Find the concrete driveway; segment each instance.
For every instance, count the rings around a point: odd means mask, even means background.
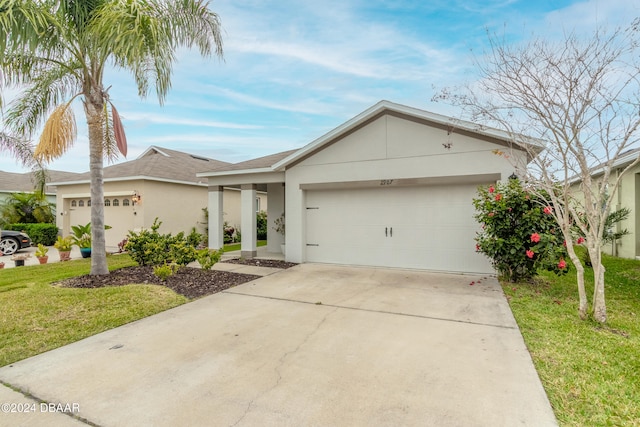
[[[556,425],[555,418],[501,289],[494,278],[438,274],[412,271],[303,264],[0,369],[0,381],[13,388],[1,387],[0,403],[51,402],[54,406],[36,403],[35,414],[1,413],[0,425],[197,426],[535,426]],[[68,407],[74,417],[51,411]]]

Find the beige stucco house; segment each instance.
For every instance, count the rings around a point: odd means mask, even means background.
[[[137,231],[143,228],[149,228],[157,217],[162,223],[159,232],[175,234],[179,232],[189,233],[194,226],[200,234],[205,231],[206,220],[203,208],[207,208],[208,200],[207,181],[195,175],[199,171],[216,169],[228,165],[228,163],[152,145],[135,160],[109,166],[104,168],[104,177],[105,223],[113,228],[106,231],[106,245],[114,249],[127,235],[130,230]],[[57,188],[57,224],[64,236],[70,234],[72,225],[85,224],[90,222],[90,178],[88,172],[71,179],[52,182]],[[222,214],[223,220],[237,227],[240,222],[240,188],[225,188],[225,210]],[[263,209],[267,208],[266,194],[260,192],[256,194],[255,206]]]
[[[627,219],[616,224],[617,231],[627,229],[630,233],[618,240],[613,244],[605,246],[604,250],[611,255],[627,258],[632,258],[640,259],[640,162],[634,166],[622,176],[619,187],[616,193],[612,195],[613,199],[611,205],[611,210],[614,211],[627,207],[630,211],[630,215]],[[609,182],[613,183],[622,172],[626,168],[637,160],[640,155],[640,149],[635,149],[623,154],[620,157],[614,164],[610,175]],[[596,180],[602,173],[597,167],[594,171],[593,176]]]
[[[281,243],[285,243],[286,260],[294,262],[313,262],[423,269],[438,271],[470,273],[494,273],[489,260],[476,252],[474,239],[478,226],[473,217],[472,198],[476,196],[477,187],[507,179],[515,171],[514,164],[524,166],[529,160],[522,147],[512,147],[508,135],[500,131],[386,101],[382,101],[300,149],[276,154],[198,174],[200,178],[209,180],[209,243],[212,248],[221,248],[226,186],[240,186],[243,230],[242,252],[244,256],[255,256],[256,241],[245,237],[255,234],[246,232],[251,223],[256,191],[265,186],[269,198],[268,213],[268,251],[279,252]],[[286,211],[286,236],[274,232],[274,221]],[[510,159],[496,154],[496,149],[512,148]]]

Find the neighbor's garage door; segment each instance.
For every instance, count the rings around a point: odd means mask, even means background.
[[[306,196],[306,261],[314,262],[411,268],[453,272],[490,273],[494,271],[485,257],[475,252],[475,236],[478,226],[473,217],[472,199],[476,194],[477,184],[451,185],[408,187],[368,188],[339,190],[308,190]]]
[[[110,197],[108,206],[104,206],[104,216],[105,224],[112,227],[105,231],[106,246],[111,250],[115,249],[119,243],[126,237],[129,231],[133,229],[134,210],[132,204],[124,205],[124,201],[127,197]],[[89,198],[85,199],[75,199],[70,201],[70,213],[69,226],[88,224],[91,220],[91,208],[89,205]]]

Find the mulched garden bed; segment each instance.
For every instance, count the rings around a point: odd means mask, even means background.
[[[216,293],[235,286],[244,283],[260,278],[261,276],[212,270],[203,270],[198,268],[182,267],[165,281],[161,281],[153,272],[153,267],[147,266],[138,266],[136,267],[127,267],[112,271],[109,275],[95,276],[88,275],[76,277],[57,282],[56,285],[64,287],[81,288],[94,288],[110,286],[121,286],[131,284],[151,284],[165,286],[186,297],[192,299]]]
[[[286,269],[298,265],[297,263],[288,262],[279,260],[265,259],[257,259],[255,258],[251,259],[237,258],[221,261],[227,263],[248,265],[264,267],[268,267]]]

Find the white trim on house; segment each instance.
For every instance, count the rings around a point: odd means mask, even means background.
[[[226,176],[233,175],[250,174],[257,173],[257,174],[274,172],[274,170],[271,166],[266,168],[244,169],[216,172],[217,171],[208,172],[204,172],[196,173],[196,177],[207,177]]]
[[[171,157],[171,156],[163,151],[162,150],[162,149],[155,146],[150,146],[141,154],[136,158],[139,159],[143,157],[147,154],[152,151],[154,151],[166,157]]]
[[[144,180],[160,182],[172,183],[177,184],[199,186],[205,187],[209,186],[207,182],[195,182],[176,180],[160,178],[141,175],[139,176],[132,176],[112,178],[105,178],[102,182],[116,182],[136,180]],[[54,182],[48,184],[48,185],[57,186],[73,185],[82,184],[90,184],[90,180],[80,180],[76,181]]]

